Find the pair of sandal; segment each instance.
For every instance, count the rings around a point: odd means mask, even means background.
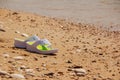
[[[34,35],[30,37],[25,40],[20,40],[22,39],[15,38],[14,42],[14,46],[18,48],[26,48],[28,51],[33,52],[39,53],[42,54],[53,54],[59,51],[57,50],[59,49],[54,49],[51,47],[51,43],[46,39],[40,39],[38,36]]]

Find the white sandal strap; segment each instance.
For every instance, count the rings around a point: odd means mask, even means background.
[[[34,35],[25,40],[25,42],[31,41],[40,40],[40,38],[38,36]]]
[[[42,39],[35,41],[35,43],[31,46],[35,47],[40,44],[43,45],[47,44],[47,45],[51,46],[51,43],[46,39]]]

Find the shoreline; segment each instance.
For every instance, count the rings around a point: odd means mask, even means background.
[[[110,31],[99,28],[96,28],[95,26],[83,24],[79,23],[80,24],[73,23],[63,19],[56,18],[52,18],[30,13],[13,11],[5,9],[0,9],[0,70],[8,72],[10,74],[17,74],[15,73],[22,74],[25,78],[25,80],[37,80],[41,79],[46,80],[80,80],[78,79],[85,80],[94,79],[101,80],[105,79],[106,80],[110,79],[113,80],[117,80],[119,79],[120,61],[120,32],[118,31]],[[30,52],[29,52],[24,49],[19,49],[14,47],[14,38],[18,38],[25,39],[25,37],[20,34],[24,33],[30,36],[34,35],[35,34],[41,38],[47,38],[52,44],[52,46],[59,49],[59,52],[54,55],[47,55],[37,54]],[[82,69],[86,71],[85,75],[81,76],[76,75],[73,71],[68,71],[72,68],[77,68],[75,67]],[[7,80],[17,80],[14,78],[12,78],[6,75],[1,75],[0,73],[0,79]],[[24,59],[20,60],[16,60],[13,58],[18,56],[22,56]],[[33,70],[31,72],[32,75],[26,73],[27,69]],[[20,68],[24,66],[28,68],[21,69]],[[5,57],[7,53],[10,56]]]

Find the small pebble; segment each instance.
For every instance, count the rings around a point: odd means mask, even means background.
[[[5,58],[9,58],[9,54],[3,54],[4,59]]]
[[[13,78],[21,79],[25,79],[25,77],[21,74],[11,74],[10,76]]]
[[[13,12],[12,15],[16,15],[20,13],[17,12]]]
[[[86,74],[86,70],[84,69],[73,69],[73,70],[76,74],[78,76],[85,76]]]
[[[76,65],[71,66],[74,68],[84,68],[82,66]]]
[[[58,75],[64,75],[64,73],[62,72],[58,72]]]
[[[85,76],[85,74],[81,73],[76,73],[77,76]]]
[[[19,31],[15,31],[15,33],[21,33]]]
[[[66,61],[66,63],[73,63],[71,62],[73,61],[70,60]]]
[[[62,28],[65,27],[61,25],[60,27]]]
[[[73,69],[74,72],[78,73],[82,73],[86,74],[86,70],[84,69]]]
[[[9,60],[8,63],[13,63],[15,61]]]
[[[0,75],[8,75],[10,74],[5,71],[0,70]]]
[[[14,60],[23,60],[25,58],[21,56],[17,56],[12,58],[16,59]]]
[[[26,37],[28,37],[28,35],[24,33],[22,33],[21,36]]]
[[[46,67],[46,64],[41,65],[44,67]]]
[[[31,76],[35,76],[35,74],[33,73],[26,73],[26,74]]]
[[[5,32],[6,32],[6,30],[1,28],[0,27],[0,31]]]
[[[73,69],[67,69],[70,71],[74,71],[77,76],[85,76],[87,73],[85,69],[79,68],[75,68]]]
[[[20,72],[22,72],[22,70],[19,66],[17,70]]]
[[[55,74],[52,72],[48,73],[43,75],[49,76],[53,76]]]
[[[25,72],[28,73],[33,73],[33,69],[25,69]]]
[[[20,69],[26,69],[26,66],[22,65],[21,67],[20,65]]]

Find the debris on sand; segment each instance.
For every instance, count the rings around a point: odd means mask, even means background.
[[[16,59],[14,60],[23,60],[25,58],[21,56],[17,56],[12,58]]]
[[[1,32],[6,32],[6,30],[1,28],[0,29]]]
[[[21,79],[25,79],[25,77],[21,74],[12,74],[10,75],[12,78]]]
[[[53,72],[48,72],[50,73],[43,74],[51,78],[52,76],[53,78],[54,74]]]
[[[28,35],[24,33],[22,33],[21,36],[26,37],[28,37]]]
[[[20,33],[20,31],[15,31],[15,33]]]
[[[9,58],[10,57],[9,54],[5,53],[3,55],[4,58]]]
[[[0,75],[10,75],[8,72],[0,70]]]
[[[72,71],[78,76],[85,76],[87,73],[85,69],[81,68],[74,68],[73,69],[69,69],[67,70]]]

